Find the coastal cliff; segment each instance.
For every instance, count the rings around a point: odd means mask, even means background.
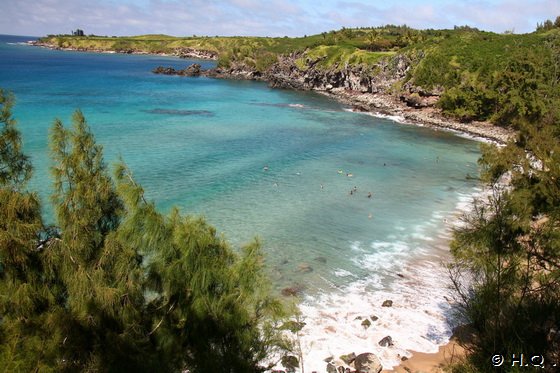
[[[455,131],[501,144],[505,143],[515,134],[511,129],[495,126],[488,122],[473,121],[461,122],[443,114],[437,105],[441,95],[441,90],[428,91],[408,83],[403,83],[407,73],[412,67],[412,61],[405,55],[396,55],[391,58],[380,60],[375,66],[336,66],[325,70],[316,66],[320,60],[305,60],[305,68],[300,69],[301,53],[281,57],[263,73],[244,64],[234,64],[227,68],[222,67],[201,71],[199,65],[194,64],[182,70],[177,70],[160,66],[154,69],[153,73],[187,76],[205,76],[213,78],[266,81],[273,88],[304,90],[313,90],[337,100],[357,111],[390,116],[402,122]],[[399,91],[394,88],[401,85]]]
[[[65,36],[50,36],[40,39],[35,45],[56,49],[116,53],[156,54],[217,60],[217,67],[200,74],[210,77],[232,79],[246,79],[267,81],[271,87],[304,90],[313,90],[338,99],[356,110],[395,116],[401,121],[450,129],[504,143],[525,123],[537,123],[543,116],[544,108],[557,106],[560,95],[552,86],[554,81],[560,47],[560,29],[521,35],[491,33],[464,26],[449,30],[415,30],[405,26],[388,25],[375,28],[346,29],[297,38],[237,37],[188,37],[180,38],[163,35],[147,35],[131,37]]]

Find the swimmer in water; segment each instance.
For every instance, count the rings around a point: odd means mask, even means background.
[[[370,192],[369,192],[367,197],[370,198],[372,197],[372,193]]]

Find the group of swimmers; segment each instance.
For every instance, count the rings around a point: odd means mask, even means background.
[[[357,194],[357,187],[355,186],[350,190],[349,195],[352,195]],[[373,193],[369,192],[368,191],[367,198],[372,198],[372,194]]]

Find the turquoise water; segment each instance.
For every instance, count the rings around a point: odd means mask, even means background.
[[[434,212],[453,212],[461,194],[469,193],[475,184],[464,179],[467,174],[477,174],[478,143],[448,133],[399,124],[389,120],[344,111],[344,106],[316,94],[270,89],[263,83],[154,75],[149,70],[158,65],[182,67],[191,62],[169,57],[101,54],[55,51],[11,43],[29,39],[9,40],[4,36],[0,45],[0,86],[16,93],[17,103],[14,112],[25,140],[25,149],[32,157],[36,170],[31,187],[40,191],[44,201],[48,203],[49,184],[47,132],[55,117],[69,125],[72,112],[78,108],[83,111],[97,139],[104,147],[106,160],[110,165],[121,155],[154,201],[165,211],[176,205],[185,213],[202,214],[236,246],[259,236],[280,278],[290,282],[292,277],[316,284],[321,276],[331,279],[333,270],[344,269],[362,276],[370,270],[354,265],[350,248],[356,242],[366,245],[374,241],[387,240],[402,228],[409,232],[426,222]],[[308,263],[315,270],[302,276],[300,263]],[[202,66],[209,67],[214,63],[203,61]],[[348,194],[356,185],[357,193]],[[51,209],[45,212],[50,220]]]
[[[398,123],[391,120],[350,112],[342,105],[317,94],[267,88],[265,83],[153,75],[150,70],[159,65],[181,68],[192,62],[170,57],[63,52],[16,44],[29,38],[0,37],[0,87],[13,91],[18,99],[14,113],[24,137],[25,149],[32,158],[36,170],[30,188],[38,190],[47,207],[50,186],[47,135],[55,117],[69,125],[72,112],[79,107],[84,113],[110,165],[122,156],[153,201],[165,212],[177,205],[184,213],[204,215],[236,247],[256,236],[261,238],[275,287],[298,286],[306,289],[305,314],[316,328],[307,334],[315,352],[329,349],[315,344],[328,338],[332,325],[322,334],[320,321],[329,318],[339,323],[353,322],[352,310],[378,307],[382,296],[394,299],[408,292],[424,299],[423,307],[403,296],[402,308],[395,306],[386,317],[386,329],[412,319],[406,339],[413,342],[410,329],[418,328],[419,340],[411,345],[397,340],[395,348],[429,350],[423,343],[439,344],[448,331],[441,317],[431,315],[444,313],[446,307],[441,304],[441,277],[434,265],[445,243],[445,222],[478,186],[465,176],[477,174],[478,143],[449,133]],[[355,343],[360,325],[354,334],[349,326],[339,330],[335,340]],[[52,208],[45,208],[45,218],[52,221]],[[393,362],[392,357],[381,354],[383,360]],[[206,68],[214,62],[198,61]],[[349,301],[353,297],[367,303]]]

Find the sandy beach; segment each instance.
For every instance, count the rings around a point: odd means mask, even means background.
[[[455,329],[453,335],[447,344],[440,346],[438,352],[434,353],[424,353],[412,351],[412,355],[409,359],[404,359],[400,365],[391,370],[383,370],[384,373],[442,373],[446,371],[445,368],[450,365],[458,363],[465,359],[467,352],[467,348],[470,342],[471,335],[468,327],[460,326]]]

